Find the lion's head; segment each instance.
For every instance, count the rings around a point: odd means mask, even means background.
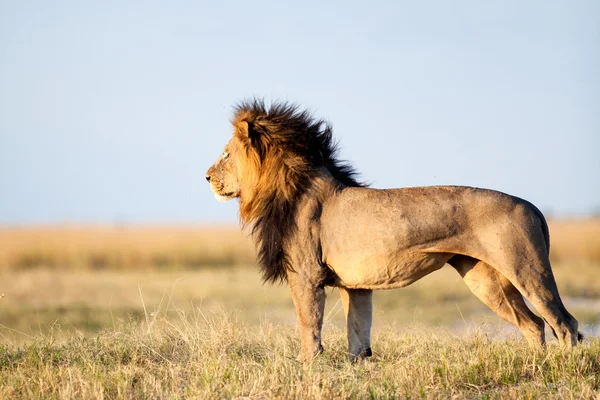
[[[206,178],[210,185],[216,199],[223,202],[240,196],[240,177],[242,168],[241,159],[238,155],[239,150],[241,146],[237,137],[233,137],[225,147],[224,151],[215,162],[208,170],[206,174]]]
[[[236,105],[232,124],[235,132],[221,155],[205,174],[217,199],[223,201],[238,197],[240,201],[240,218],[243,224],[250,223],[259,248],[259,261],[262,265],[265,281],[285,280],[286,257],[283,251],[283,243],[295,228],[295,214],[299,199],[318,176],[326,171],[344,186],[361,186],[354,178],[355,173],[349,165],[336,159],[336,146],[332,139],[332,128],[322,120],[315,119],[307,112],[292,104],[274,102],[268,109],[262,100],[251,100]]]

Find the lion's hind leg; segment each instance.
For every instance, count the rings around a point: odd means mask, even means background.
[[[530,281],[520,283],[515,280],[515,285],[530,302],[550,326],[554,334],[558,339],[561,345],[569,348],[574,346],[582,339],[581,335],[578,331],[578,321],[567,311],[558,294],[558,290],[556,284],[552,275],[539,274],[534,282],[539,282],[537,285]],[[535,270],[530,272],[536,273]]]
[[[523,248],[503,253],[494,261],[490,263],[517,288],[520,293],[527,299],[551,328],[562,346],[569,348],[576,345],[580,336],[578,332],[578,322],[566,309],[559,295],[557,285],[552,272],[548,256],[541,251],[531,251],[523,245]]]
[[[479,260],[467,256],[457,255],[448,261],[459,273],[471,291],[476,296],[493,311],[506,321],[516,326],[522,333],[530,344],[534,346],[543,346],[545,342],[544,327],[544,321],[528,308],[521,294],[512,284],[509,280],[489,265]]]
[[[349,356],[351,361],[371,356],[370,335],[372,320],[372,290],[360,289],[350,289],[339,287],[340,295],[347,322],[347,332]]]

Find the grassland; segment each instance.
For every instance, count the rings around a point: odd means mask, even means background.
[[[140,226],[135,227],[121,226],[40,226],[36,227],[0,227],[0,269],[13,269],[20,270],[37,267],[79,269],[128,269],[190,267],[245,265],[254,263],[254,251],[250,239],[236,227]],[[556,261],[593,261],[600,262],[600,219],[549,221],[551,236],[551,260]]]
[[[23,228],[17,227],[0,228],[0,269],[13,269],[20,270],[41,267],[53,269],[92,269],[96,270],[113,269],[133,269],[164,268],[171,269],[179,267],[196,268],[219,265],[224,266],[254,263],[254,252],[250,239],[236,227],[134,226],[41,226]]]
[[[471,294],[458,275],[448,266],[405,289],[376,292],[373,338],[374,360],[354,365],[345,362],[344,320],[336,291],[329,289],[324,330],[325,354],[308,367],[295,361],[298,345],[292,301],[286,286],[263,286],[253,260],[252,244],[236,229],[171,227],[80,227],[0,228],[0,398],[452,398],[598,398],[600,369],[600,220],[584,221],[557,221],[551,224],[553,269],[566,307],[578,318],[588,339],[572,353],[561,351],[553,339],[546,350],[529,350],[514,328],[499,319]]]
[[[434,330],[413,325],[401,332],[391,329],[377,330],[373,338],[377,349],[370,361],[353,364],[346,362],[344,333],[337,328],[326,323],[324,341],[327,351],[307,367],[295,361],[298,343],[294,328],[265,322],[262,326],[251,328],[223,313],[211,315],[198,314],[182,316],[177,324],[156,316],[139,325],[106,330],[93,338],[74,337],[62,344],[54,342],[52,337],[39,338],[21,347],[0,346],[0,398],[107,398],[196,398],[200,399],[233,398],[271,399],[276,398],[320,399],[339,398],[515,398],[597,398],[600,385],[600,339],[591,339],[570,353],[552,345],[544,350],[531,350],[521,340],[492,338],[477,332],[464,336],[438,328]]]
[[[169,299],[171,308],[163,311],[166,316],[179,318],[173,310],[182,310],[189,313],[195,310],[211,313],[225,310],[236,314],[242,322],[255,325],[266,319],[272,322],[294,325],[295,315],[288,287],[263,285],[258,272],[253,265],[233,267],[214,267],[195,270],[131,270],[113,271],[33,269],[18,272],[11,270],[0,273],[1,288],[0,311],[0,332],[6,341],[17,343],[58,328],[75,330],[89,336],[106,327],[112,327],[131,318],[142,319],[145,308],[148,313],[157,313]],[[396,324],[400,326],[416,322],[430,326],[444,326],[459,329],[487,326],[494,330],[501,329],[512,330],[471,294],[456,272],[448,266],[406,288],[390,291],[375,292],[375,328]],[[556,264],[555,273],[566,305],[582,323],[586,332],[597,330],[600,322],[600,279],[596,279],[600,264]],[[328,289],[327,313],[330,320],[342,328],[344,321],[336,290]]]

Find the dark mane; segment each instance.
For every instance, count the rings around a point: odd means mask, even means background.
[[[256,241],[258,249],[258,260],[263,272],[264,282],[286,281],[286,270],[291,269],[290,260],[283,250],[284,242],[293,235],[296,229],[296,214],[298,204],[302,196],[310,187],[315,178],[323,173],[323,167],[343,186],[365,186],[356,180],[356,171],[347,163],[337,159],[337,143],[332,139],[332,127],[321,119],[316,119],[309,113],[290,103],[276,102],[267,107],[263,101],[254,99],[237,104],[232,122],[236,128],[236,136],[245,143],[246,151],[258,157],[257,176],[252,196],[245,199],[243,188],[240,203],[240,217],[243,223],[252,223],[252,234]],[[247,123],[247,132],[245,137],[237,128],[241,122]]]

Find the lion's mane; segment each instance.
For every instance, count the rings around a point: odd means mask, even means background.
[[[267,107],[262,100],[253,99],[239,103],[236,107],[232,123],[235,128],[234,135],[241,141],[243,149],[240,161],[242,192],[240,199],[240,219],[244,225],[250,224],[258,247],[258,261],[261,266],[264,282],[281,282],[286,280],[286,270],[291,268],[288,258],[283,249],[284,242],[295,233],[297,206],[301,198],[324,168],[343,186],[365,186],[355,179],[357,173],[349,164],[337,159],[337,144],[332,140],[332,127],[323,120],[313,118],[311,114],[293,104],[276,102]]]

